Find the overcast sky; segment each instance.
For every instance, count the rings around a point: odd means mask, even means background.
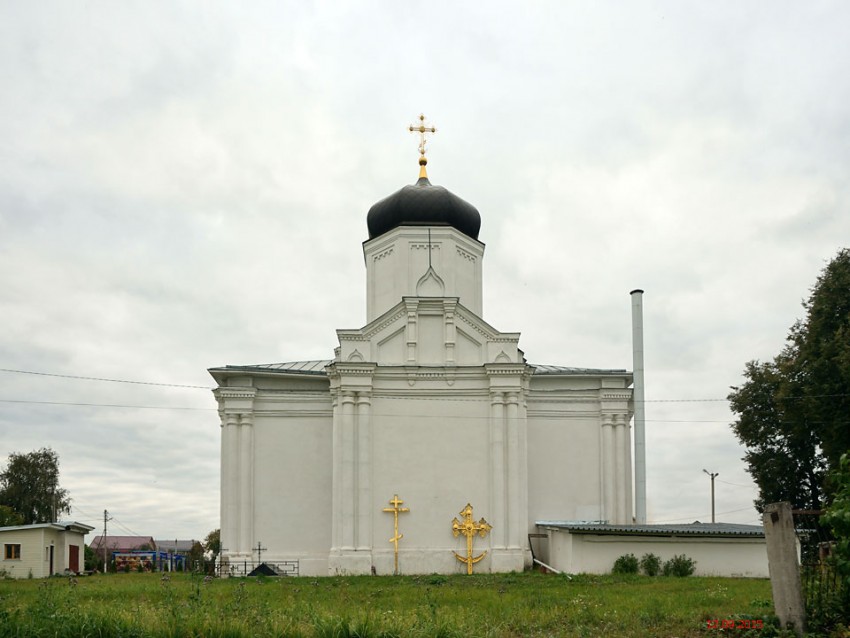
[[[644,288],[649,522],[710,521],[709,471],[718,472],[717,513],[722,521],[755,523],[754,490],[732,431],[726,396],[749,360],[775,356],[820,270],[850,239],[850,5],[844,2],[368,2],[19,2],[0,0],[0,424],[0,458],[50,445],[61,458],[61,482],[73,498],[72,518],[101,528],[104,508],[114,517],[110,532],[199,539],[218,526],[219,428],[208,367],[332,358],[337,330],[365,324],[365,272],[361,249],[369,206],[417,178],[417,138],[405,129],[422,111],[439,130],[429,145],[429,177],[479,208],[485,245],[484,318],[501,331],[518,331],[529,363],[632,369],[629,290]],[[192,386],[147,385],[28,374],[14,371]]]

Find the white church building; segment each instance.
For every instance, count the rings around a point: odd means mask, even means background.
[[[633,522],[632,452],[631,447],[632,375],[624,369],[588,369],[528,363],[520,347],[520,332],[503,332],[485,321],[482,305],[484,243],[478,240],[481,218],[476,207],[428,180],[422,146],[420,179],[372,205],[367,216],[368,238],[363,244],[366,272],[367,315],[363,327],[339,330],[332,360],[212,367],[221,422],[221,536],[223,561],[234,568],[261,560],[295,564],[300,575],[459,573],[521,571],[531,564],[529,534],[538,533],[537,521],[577,521],[627,525]],[[458,520],[468,503],[472,509],[466,521]],[[466,537],[464,525],[476,533]]]

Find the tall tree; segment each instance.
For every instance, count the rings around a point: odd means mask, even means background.
[[[729,397],[732,410],[739,416],[732,426],[739,439],[748,449],[744,458],[759,489],[759,497],[755,503],[760,512],[766,503],[787,500],[798,509],[819,509],[824,506],[830,489],[826,481],[827,472],[836,467],[842,454],[850,449],[850,250],[843,248],[821,273],[808,298],[803,304],[807,315],[791,327],[784,349],[770,362],[752,361],[746,364],[743,385],[733,388]]]
[[[10,507],[5,505],[0,505],[0,527],[23,525],[23,517]]]
[[[217,557],[221,550],[220,533],[220,529],[215,529],[208,533],[204,541],[203,546],[205,550],[213,554],[213,560]]]
[[[21,516],[24,524],[52,522],[61,514],[70,512],[70,498],[67,491],[59,486],[59,461],[57,453],[49,447],[23,454],[15,453],[9,454],[7,466],[0,475],[0,505],[5,505],[11,508]]]

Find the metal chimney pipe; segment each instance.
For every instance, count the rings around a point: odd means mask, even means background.
[[[644,290],[636,289],[630,292],[632,307],[633,374],[634,432],[635,520],[636,524],[646,524],[646,467],[645,444],[645,408],[644,383],[643,307],[642,299]]]

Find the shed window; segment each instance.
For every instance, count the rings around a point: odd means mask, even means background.
[[[4,556],[6,560],[21,559],[21,544],[4,544]]]

